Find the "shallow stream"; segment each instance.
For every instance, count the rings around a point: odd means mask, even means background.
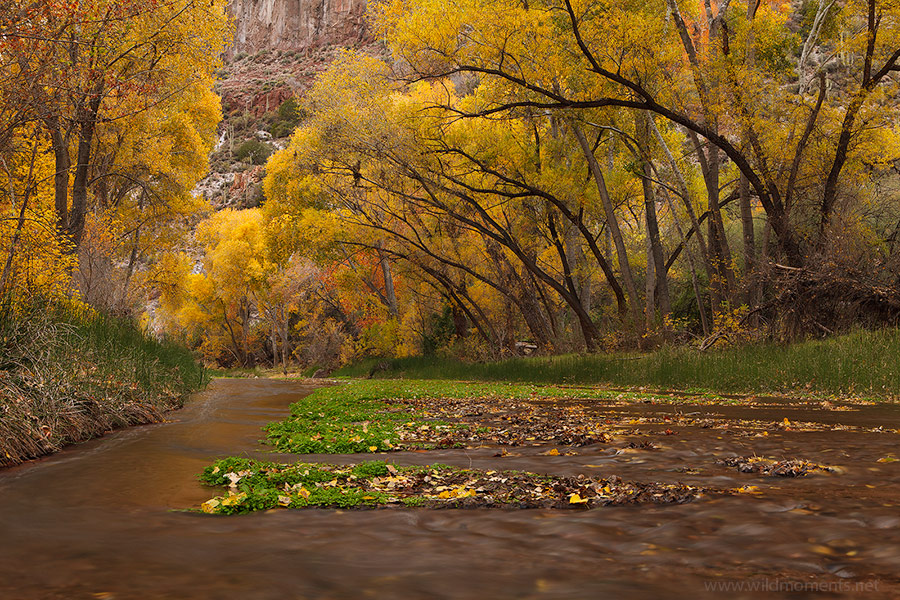
[[[586,403],[598,418],[623,415],[683,418],[686,412],[736,423],[733,429],[679,426],[676,435],[650,435],[658,450],[622,450],[622,444],[598,444],[578,449],[578,456],[542,456],[547,447],[517,448],[510,456],[496,458],[497,448],[454,449],[381,455],[399,464],[442,463],[498,469],[518,469],[566,475],[581,473],[647,481],[674,481],[726,488],[757,485],[758,491],[673,506],[623,506],[589,510],[279,510],[238,517],[220,517],[187,512],[218,492],[197,484],[196,475],[215,458],[230,455],[270,457],[259,442],[261,425],[285,417],[290,403],[315,388],[302,383],[272,380],[216,380],[167,423],[130,429],[72,447],[52,457],[0,472],[0,599],[45,598],[172,599],[429,598],[662,598],[823,597],[900,598],[900,462],[877,462],[900,453],[897,432],[845,431],[779,431],[760,438],[741,436],[738,420],[782,420],[888,428],[900,427],[900,405],[852,406],[840,412],[776,399],[752,406]],[[763,477],[716,464],[716,458],[754,455],[802,459],[840,467],[838,471],[797,478]],[[355,462],[373,456],[304,457],[304,461]]]

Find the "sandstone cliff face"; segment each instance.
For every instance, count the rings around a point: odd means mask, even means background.
[[[223,68],[219,70],[216,90],[222,98],[224,118],[220,128],[220,142],[211,156],[211,172],[195,191],[207,199],[217,209],[227,206],[242,208],[257,206],[262,198],[261,181],[264,173],[263,168],[238,159],[233,151],[249,140],[257,140],[276,149],[283,148],[295,123],[289,125],[278,109],[289,98],[300,99],[315,80],[335,59],[343,47],[377,55],[382,53],[381,46],[373,40],[365,19],[366,0],[230,0],[229,7],[235,26],[234,42],[226,53]]]
[[[226,55],[228,59],[240,53],[253,54],[262,50],[280,50],[285,51],[298,50],[326,44],[353,45],[364,41],[367,35],[364,17],[367,0],[234,0],[228,5],[236,26],[233,44]]]

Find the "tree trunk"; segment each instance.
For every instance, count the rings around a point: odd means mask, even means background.
[[[52,117],[47,123],[54,155],[55,163],[54,186],[54,201],[57,220],[57,225],[59,233],[67,233],[69,225],[68,214],[68,195],[71,161],[69,153],[68,144],[59,127],[58,119]]]
[[[663,322],[671,315],[671,303],[667,281],[664,254],[658,225],[655,194],[652,184],[652,166],[649,160],[649,119],[647,114],[641,111],[636,111],[634,116],[639,145],[636,159],[640,161],[643,175],[641,179],[645,205],[645,217],[650,247],[650,253],[654,267],[655,279],[655,290]],[[651,319],[654,310],[648,316],[648,323]]]
[[[385,295],[390,313],[395,317],[399,317],[399,311],[397,299],[390,264],[387,255],[379,251],[380,264],[384,281]]]
[[[742,174],[739,181],[740,207],[743,236],[743,244],[745,301],[746,305],[751,307],[755,304],[757,296],[756,291],[755,274],[756,260],[755,237],[754,226],[748,181]]]
[[[5,296],[9,285],[9,281],[12,276],[12,266],[24,226],[26,212],[32,192],[33,178],[38,146],[35,143],[32,154],[28,174],[26,181],[26,187],[21,202],[14,232],[0,278],[0,296]],[[3,163],[7,174],[11,205],[14,210],[16,204],[15,181],[11,172],[4,159]]]
[[[283,374],[287,375],[287,370],[290,354],[290,350],[289,333],[290,335],[289,319],[290,311],[283,306],[280,308],[281,316],[280,322],[282,346],[281,352],[282,356],[282,366]]]
[[[673,203],[667,191],[665,197],[673,216],[673,223],[682,243],[688,262],[695,299],[697,303],[701,324],[702,330],[705,336],[708,336],[710,330],[707,316],[702,298],[702,294],[697,275],[697,271],[692,250],[689,248],[686,237],[680,223]]]
[[[504,255],[499,246],[493,241],[486,239],[485,243],[488,254],[494,262],[496,272],[501,277],[504,284],[502,287],[507,289],[506,298],[516,305],[535,341],[539,347],[546,348],[551,345],[551,337],[548,325],[543,316],[536,296],[525,280],[515,270]]]
[[[592,345],[593,330],[595,326],[593,324],[584,308],[584,304],[579,296],[578,286],[574,279],[570,260],[556,226],[555,216],[553,212],[548,212],[548,226],[563,269],[564,284],[569,293],[574,299],[578,303],[578,307],[573,306],[580,325],[586,346],[590,349]]]
[[[69,236],[76,249],[80,244],[83,238],[87,209],[88,185],[90,172],[92,147],[97,121],[99,106],[102,99],[103,82],[97,84],[93,92],[93,96],[80,117],[80,133],[77,151],[75,173],[72,190],[72,207],[69,215],[68,228]]]
[[[658,129],[654,119],[650,119],[650,126],[663,150],[677,183],[685,209],[687,213],[696,238],[704,267],[710,280],[712,280],[714,273],[706,242],[703,236],[701,227],[695,211],[691,192],[687,185],[683,175],[672,153]],[[674,206],[672,210],[674,215]]]
[[[611,199],[609,195],[601,169],[585,136],[580,128],[574,121],[570,121],[570,126],[581,147],[598,190],[607,220],[607,224],[615,244],[618,261],[625,289],[628,295],[633,319],[636,324],[640,324],[640,299],[628,258],[628,254]]]
[[[730,301],[732,292],[734,288],[734,277],[730,250],[725,232],[724,225],[719,204],[719,186],[720,156],[719,149],[715,146],[710,145],[708,154],[704,149],[703,145],[696,134],[691,131],[691,135],[700,164],[707,190],[709,218],[708,225],[708,230],[711,252],[711,257],[716,276],[710,283],[711,287],[717,291],[721,298]]]
[[[653,245],[648,236],[646,247],[646,256],[647,264],[645,282],[645,325],[648,330],[652,330],[654,325],[656,309],[656,268],[653,254]]]
[[[243,366],[249,366],[249,340],[250,318],[250,302],[246,297],[241,300],[240,310],[241,316],[242,337],[241,344],[241,358]]]

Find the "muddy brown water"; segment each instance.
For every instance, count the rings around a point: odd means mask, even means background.
[[[900,462],[877,462],[880,458],[900,454],[900,434],[851,431],[772,432],[766,437],[741,437],[728,430],[679,427],[677,436],[645,435],[662,448],[654,451],[621,450],[621,442],[579,448],[577,456],[540,456],[541,448],[514,448],[512,455],[497,459],[495,447],[388,454],[398,464],[438,462],[475,467],[520,469],[559,474],[619,475],[625,479],[671,481],[730,488],[755,484],[761,493],[700,500],[687,505],[606,507],[593,510],[280,510],[238,517],[220,517],[176,511],[196,506],[216,493],[197,484],[196,475],[214,458],[232,454],[265,455],[259,427],[286,415],[289,403],[315,389],[302,383],[264,380],[217,380],[167,423],[127,430],[68,449],[58,455],[0,473],[0,598],[239,599],[362,598],[589,598],[900,597]],[[843,413],[774,400],[762,406],[589,405],[598,417],[630,413],[641,416],[693,413],[725,419],[783,419],[884,428],[900,426],[900,406],[862,406]],[[715,465],[716,458],[753,455],[807,459],[841,467],[840,472],[793,479],[766,478]],[[303,457],[331,462],[355,462],[372,456]]]

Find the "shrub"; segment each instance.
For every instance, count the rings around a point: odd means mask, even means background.
[[[263,165],[272,153],[274,149],[268,144],[256,139],[249,139],[242,143],[234,152],[234,157],[239,160],[244,162],[248,162],[255,165]]]

